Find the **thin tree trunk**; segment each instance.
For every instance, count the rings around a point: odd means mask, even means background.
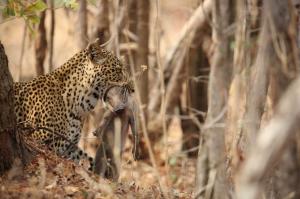
[[[109,39],[110,34],[109,27],[109,1],[107,0],[99,0],[98,5],[97,19],[96,30],[94,36],[95,38],[99,38],[101,43],[104,43],[108,41]]]
[[[23,66],[23,60],[24,56],[25,48],[27,33],[27,24],[24,24],[24,29],[22,38],[22,42],[21,53],[19,63],[19,70],[18,77],[16,81],[20,81],[22,78],[23,68],[22,70]]]
[[[54,0],[50,0],[50,11],[51,15],[50,30],[50,34],[49,51],[49,72],[51,72],[52,71],[54,67],[53,62],[53,58],[54,42],[55,26],[55,13],[54,4]]]
[[[41,14],[40,18],[40,22],[38,28],[37,36],[35,44],[35,48],[36,62],[35,66],[36,68],[36,72],[38,76],[41,75],[43,75],[45,71],[44,70],[44,63],[46,55],[47,45],[46,33],[45,22],[46,13],[44,10]]]
[[[243,136],[239,144],[245,151],[247,154],[249,147],[254,141],[256,137],[258,131],[260,127],[261,119],[262,115],[264,111],[266,98],[268,90],[269,78],[269,67],[273,65],[274,54],[274,50],[271,45],[272,41],[270,34],[270,30],[266,20],[264,20],[258,43],[259,47],[257,54],[256,60],[252,68],[251,81],[251,86],[247,95],[246,110],[244,117],[244,122],[242,126],[241,135]]]
[[[139,50],[137,51],[136,56],[136,71],[140,71],[141,70],[143,65],[147,66],[148,68],[149,64],[148,60],[149,48],[149,26],[150,4],[150,0],[144,0],[142,1],[137,1],[137,20],[138,18],[137,25],[138,47]],[[148,70],[144,70],[140,76],[138,77],[138,81],[137,83],[141,99],[141,101],[143,105],[146,117],[147,118],[148,96],[149,92],[148,85]]]
[[[131,34],[135,36],[137,35],[137,0],[131,0],[129,1],[128,10],[128,29]],[[136,49],[128,49],[127,51],[129,63],[134,66],[135,69],[136,67],[136,56],[137,52]],[[125,37],[125,42],[135,42],[138,40],[134,40],[127,35]],[[130,70],[130,66],[128,69]]]
[[[229,192],[225,176],[225,158],[224,129],[220,127],[216,124],[225,122],[225,112],[227,104],[228,91],[231,78],[231,67],[230,63],[232,63],[230,50],[229,49],[229,37],[221,30],[226,30],[231,20],[229,13],[234,13],[229,10],[234,7],[230,1],[224,0],[215,0],[213,8],[213,22],[214,26],[213,31],[213,40],[215,44],[215,50],[212,61],[209,79],[208,92],[208,108],[207,117],[205,123],[207,127],[203,133],[203,146],[199,148],[197,171],[196,186],[197,198],[222,198],[224,199],[229,198]],[[218,119],[217,123],[215,122],[217,117]]]
[[[86,48],[87,44],[88,44],[88,40],[87,27],[88,27],[87,23],[87,1],[85,0],[80,0],[79,3],[78,18],[79,32],[79,36],[78,40],[79,48],[82,49]]]
[[[0,41],[0,174],[7,170],[12,166],[14,158],[18,156],[18,148],[16,143],[16,139],[14,130],[16,127],[16,117],[14,111],[14,99],[13,84],[13,80],[8,68],[8,60],[4,50],[3,46]]]
[[[191,118],[187,120],[185,119],[181,120],[181,125],[183,133],[183,140],[182,151],[190,151],[187,153],[189,157],[196,157],[198,153],[197,147],[199,144],[199,138],[201,129],[199,129],[199,126],[195,123],[194,119],[197,119],[200,123],[204,123],[204,114],[199,114],[199,111],[203,113],[207,112],[207,90],[209,70],[209,65],[207,57],[202,48],[203,41],[204,35],[210,35],[211,33],[210,29],[207,25],[207,28],[201,29],[197,31],[193,40],[193,44],[188,53],[188,58],[187,63],[185,63],[187,69],[186,73],[187,75],[185,78],[187,79],[186,104],[182,109],[183,113],[182,114],[187,116],[191,116]]]
[[[260,32],[258,40],[258,48],[256,57],[252,67],[246,68],[247,64],[244,56],[248,57],[250,53],[245,52],[246,48],[244,44],[250,41],[249,40],[246,32],[247,26],[247,18],[245,18],[246,7],[243,2],[239,2],[237,5],[238,14],[236,19],[240,20],[236,34],[236,41],[237,45],[235,53],[235,77],[232,82],[230,90],[229,108],[227,124],[226,142],[228,163],[227,168],[228,174],[233,182],[234,184],[235,175],[238,171],[248,152],[249,148],[254,142],[257,133],[260,127],[261,119],[264,112],[265,105],[268,89],[269,75],[269,71],[268,69],[271,64],[273,54],[273,50],[270,45],[271,41],[270,34],[266,25],[263,25]],[[265,20],[262,24],[266,24]]]
[[[243,154],[241,154],[241,150],[239,144],[238,146],[241,135],[241,121],[245,113],[246,99],[246,92],[249,88],[250,82],[250,75],[248,71],[250,71],[250,61],[253,56],[251,58],[250,50],[254,50],[245,45],[245,43],[249,42],[250,37],[249,30],[249,16],[246,14],[247,10],[247,5],[245,1],[237,1],[236,14],[236,20],[237,26],[235,34],[235,44],[233,67],[233,79],[230,86],[230,94],[228,102],[228,111],[226,125],[226,130],[225,137],[227,157],[231,166],[227,168],[228,175],[233,178],[235,172],[243,159]]]

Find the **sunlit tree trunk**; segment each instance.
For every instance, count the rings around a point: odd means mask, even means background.
[[[87,22],[87,1],[85,0],[80,0],[79,3],[78,18],[79,34],[78,41],[79,47],[80,49],[84,49],[87,46],[88,42],[88,38],[87,27],[88,29]]]
[[[244,135],[241,135],[241,129],[242,119],[245,113],[246,99],[247,91],[250,89],[257,89],[253,87],[252,88],[250,79],[251,61],[255,57],[251,52],[255,47],[255,43],[249,47],[244,44],[249,42],[250,36],[250,22],[251,18],[246,14],[247,10],[247,5],[245,1],[237,1],[236,10],[236,19],[237,27],[235,31],[235,44],[233,66],[233,79],[230,86],[230,93],[228,101],[228,111],[226,125],[226,130],[225,137],[227,158],[229,165],[227,172],[230,178],[234,178],[234,174],[240,165],[240,164],[243,159],[244,155],[241,150],[241,139]],[[266,92],[265,94],[260,97],[266,97]]]
[[[51,8],[50,13],[51,18],[50,21],[50,31],[49,48],[49,72],[50,72],[54,69],[53,62],[54,47],[54,43],[55,27],[55,15],[54,0],[49,0],[50,6],[50,10]]]
[[[102,43],[106,43],[104,42],[108,41],[110,35],[109,28],[109,1],[107,0],[99,0],[98,3],[97,19],[96,30],[94,36],[95,38],[99,38],[101,42]]]
[[[215,46],[214,53],[211,64],[211,68],[209,77],[208,92],[208,108],[207,117],[205,121],[206,128],[203,132],[202,140],[203,144],[199,149],[197,169],[197,180],[196,188],[197,198],[222,198],[224,199],[229,198],[229,191],[227,185],[225,171],[225,154],[224,129],[218,125],[224,123],[226,114],[226,110],[228,93],[231,76],[231,70],[232,57],[229,46],[230,42],[229,37],[223,32],[229,24],[232,16],[228,13],[232,13],[233,6],[231,1],[223,0],[215,0],[213,8],[213,41]]]
[[[40,15],[40,22],[38,26],[37,37],[35,43],[35,49],[36,62],[35,64],[37,76],[42,75],[45,73],[44,67],[44,63],[46,55],[47,47],[46,30],[45,23],[46,13],[44,10]]]

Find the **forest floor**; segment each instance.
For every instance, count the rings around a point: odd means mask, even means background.
[[[16,164],[9,172],[0,178],[0,194],[1,198],[162,198],[162,193],[156,180],[153,168],[147,163],[143,161],[134,162],[129,160],[122,164],[121,174],[118,182],[113,182],[109,180],[101,178],[69,160],[68,160],[50,154],[40,154],[36,156],[32,162],[23,169],[21,165]],[[158,169],[161,175],[161,180],[168,183],[168,195],[172,198],[191,198],[194,185],[195,171],[195,160],[181,157],[169,162],[168,175],[165,166],[161,165]]]

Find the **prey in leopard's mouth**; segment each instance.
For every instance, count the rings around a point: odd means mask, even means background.
[[[106,108],[103,118],[98,129],[96,130],[95,135],[99,138],[101,138],[103,133],[114,118],[118,117],[121,121],[121,152],[124,148],[126,138],[130,126],[133,137],[133,145],[132,153],[135,160],[137,160],[139,155],[137,149],[139,141],[138,128],[138,121],[137,104],[135,99],[133,93],[129,91],[126,87],[118,86],[112,86],[105,90],[102,100],[103,103]]]

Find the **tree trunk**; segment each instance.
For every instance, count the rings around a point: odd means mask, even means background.
[[[181,115],[191,116],[190,120],[185,119],[181,120],[181,125],[183,134],[182,147],[182,151],[190,151],[187,153],[189,157],[196,157],[198,153],[198,150],[195,150],[199,144],[200,129],[193,119],[197,119],[200,123],[204,123],[204,114],[200,114],[199,112],[203,113],[207,113],[207,90],[209,70],[209,65],[208,60],[205,53],[202,48],[203,41],[206,35],[210,35],[210,29],[207,25],[207,28],[201,29],[197,31],[193,40],[193,44],[188,53],[188,59],[185,67],[187,68],[186,75],[187,73],[186,80],[187,78],[186,105],[182,109],[183,113]]]
[[[85,0],[80,0],[79,3],[78,17],[79,33],[78,44],[80,49],[85,49],[88,43],[88,38],[87,27],[88,29],[87,22],[87,1]]]
[[[49,0],[50,2],[50,10],[51,8],[50,12],[51,16],[50,29],[50,33],[49,50],[49,72],[50,72],[54,69],[53,62],[54,45],[54,41],[55,27],[55,15],[54,0]]]
[[[292,80],[297,76],[299,72],[297,40],[296,30],[297,24],[293,15],[293,11],[291,5],[288,1],[272,0],[265,0],[263,8],[264,17],[259,40],[259,49],[253,71],[250,90],[247,97],[247,104],[239,142],[237,144],[237,148],[240,154],[243,158],[235,161],[241,163],[246,159],[246,166],[236,178],[241,178],[247,181],[251,181],[251,186],[247,187],[248,193],[239,198],[284,198],[288,197],[293,198],[300,198],[299,185],[300,178],[299,167],[299,151],[297,151],[297,145],[296,136],[289,140],[286,151],[282,153],[283,142],[286,142],[287,136],[283,141],[281,137],[276,138],[279,142],[274,141],[267,140],[265,136],[257,135],[261,123],[262,115],[265,111],[265,107],[267,92],[271,100],[271,106],[275,112],[275,117],[270,124],[265,130],[259,130],[264,134],[268,134],[268,138],[276,134],[291,134],[291,130],[298,131],[295,129],[283,130],[279,131],[276,129],[289,128],[293,128],[288,125],[280,125],[277,115],[287,117],[282,113],[289,112],[295,116],[294,111],[288,111],[279,106],[279,109],[275,109],[282,94],[286,89]],[[252,189],[254,186],[259,186],[261,190],[260,195],[257,191],[253,196]],[[253,158],[255,154],[258,163],[254,170]],[[271,164],[278,161],[278,165],[271,170]],[[236,184],[237,189],[244,189],[244,184],[239,187],[238,181]],[[271,150],[269,152],[262,152],[262,148]],[[266,174],[266,168],[274,172]],[[257,151],[251,154],[248,160],[248,154],[252,151]],[[237,170],[234,166],[230,165],[232,170]],[[257,180],[263,181],[258,185]],[[291,119],[285,123],[292,123]],[[268,158],[265,158],[264,154],[268,154]],[[257,157],[260,153],[262,157]],[[280,159],[278,154],[282,154]],[[260,162],[260,158],[265,160]],[[268,167],[264,162],[268,162]],[[264,171],[260,170],[263,167]],[[262,172],[258,174],[257,171]]]
[[[36,37],[35,48],[36,62],[35,67],[36,65],[36,70],[37,76],[42,75],[45,73],[44,68],[44,63],[46,55],[47,45],[46,33],[45,22],[46,13],[47,12],[43,11],[40,16],[40,22],[38,26],[37,39]]]
[[[94,36],[95,38],[99,38],[101,43],[104,43],[108,41],[109,39],[110,34],[109,27],[109,1],[107,0],[99,0],[98,5],[97,19],[96,30]]]
[[[230,86],[230,92],[228,103],[228,111],[226,125],[225,141],[226,145],[226,149],[227,157],[230,163],[227,169],[230,178],[234,178],[234,174],[240,165],[243,158],[242,150],[239,145],[240,144],[240,140],[243,135],[241,135],[241,125],[242,119],[245,113],[246,101],[246,96],[252,82],[250,81],[251,61],[255,56],[251,54],[251,50],[252,51],[256,52],[255,45],[252,45],[251,48],[245,45],[244,44],[250,41],[250,16],[246,14],[248,6],[245,1],[237,1],[236,14],[236,20],[237,26],[235,34],[235,44],[233,66],[233,79]]]
[[[137,51],[136,56],[136,71],[140,71],[142,70],[142,66],[144,65],[148,67],[149,65],[148,59],[149,47],[149,26],[150,4],[150,0],[144,0],[142,1],[137,1],[137,20],[138,18],[137,25],[138,47],[139,50]],[[146,117],[147,118],[148,96],[149,92],[148,85],[148,70],[144,70],[140,76],[138,77],[138,81],[137,83],[141,99]]]
[[[128,29],[132,35],[136,36],[137,34],[137,12],[137,0],[130,0],[127,8],[128,10]],[[131,64],[136,70],[136,58],[137,50],[135,49],[127,49],[127,57],[129,64]],[[137,42],[137,40],[134,40],[132,36],[131,39],[127,34],[125,38],[125,42]],[[128,69],[130,70],[130,66]]]
[[[237,199],[277,198],[299,198],[299,181],[296,181],[290,184],[295,177],[299,176],[299,168],[295,171],[290,170],[290,172],[284,171],[287,173],[281,173],[281,180],[288,180],[286,181],[280,181],[282,185],[275,188],[276,195],[269,196],[261,193],[263,193],[265,179],[276,169],[276,165],[283,166],[285,167],[285,164],[295,163],[295,161],[279,163],[284,151],[288,148],[299,128],[300,111],[299,106],[293,106],[299,102],[300,98],[299,88],[300,84],[300,78],[298,77],[291,85],[285,94],[284,94],[279,103],[275,114],[266,127],[260,130],[257,141],[251,150],[249,156],[239,174],[236,186]],[[289,192],[281,188],[291,185]],[[277,184],[279,179],[275,179],[277,180],[269,183]],[[293,179],[285,178],[288,176]]]
[[[229,10],[234,7],[230,1],[224,0],[215,0],[213,8],[213,41],[215,44],[215,49],[211,65],[208,89],[208,110],[203,133],[203,145],[199,148],[197,170],[196,186],[197,198],[222,198],[224,199],[229,198],[229,192],[225,176],[225,158],[224,129],[217,125],[225,121],[225,114],[227,103],[227,99],[230,81],[231,79],[231,67],[230,63],[232,63],[229,45],[230,44],[229,37],[222,31],[226,29],[230,23],[231,17],[228,13],[234,13]]]
[[[1,174],[8,169],[11,168],[14,159],[18,154],[18,147],[16,143],[16,139],[14,129],[16,129],[16,118],[14,110],[14,99],[13,84],[13,80],[8,68],[8,60],[4,50],[3,46],[0,41],[0,174]]]
[[[273,108],[277,106],[280,98],[287,89],[291,82],[298,76],[300,67],[299,66],[299,54],[297,44],[297,35],[295,34],[297,29],[297,24],[293,15],[295,14],[289,2],[276,0],[269,0],[265,2],[265,10],[271,10],[268,18],[270,26],[271,34],[275,34],[273,36],[272,45],[274,49],[274,59],[270,72],[271,72],[269,93]],[[299,184],[300,180],[299,163],[299,151],[297,151],[297,143],[296,136],[293,137],[295,138],[291,140],[286,150],[283,154],[278,166],[274,173],[274,177],[271,178],[269,183],[273,189],[271,193],[277,198],[283,198],[292,193],[294,193],[294,198],[300,198],[300,188]],[[279,53],[277,49],[279,45],[284,45],[284,48]],[[287,60],[282,60],[283,56]],[[299,134],[300,130],[295,130]],[[275,108],[275,114],[277,112]]]

